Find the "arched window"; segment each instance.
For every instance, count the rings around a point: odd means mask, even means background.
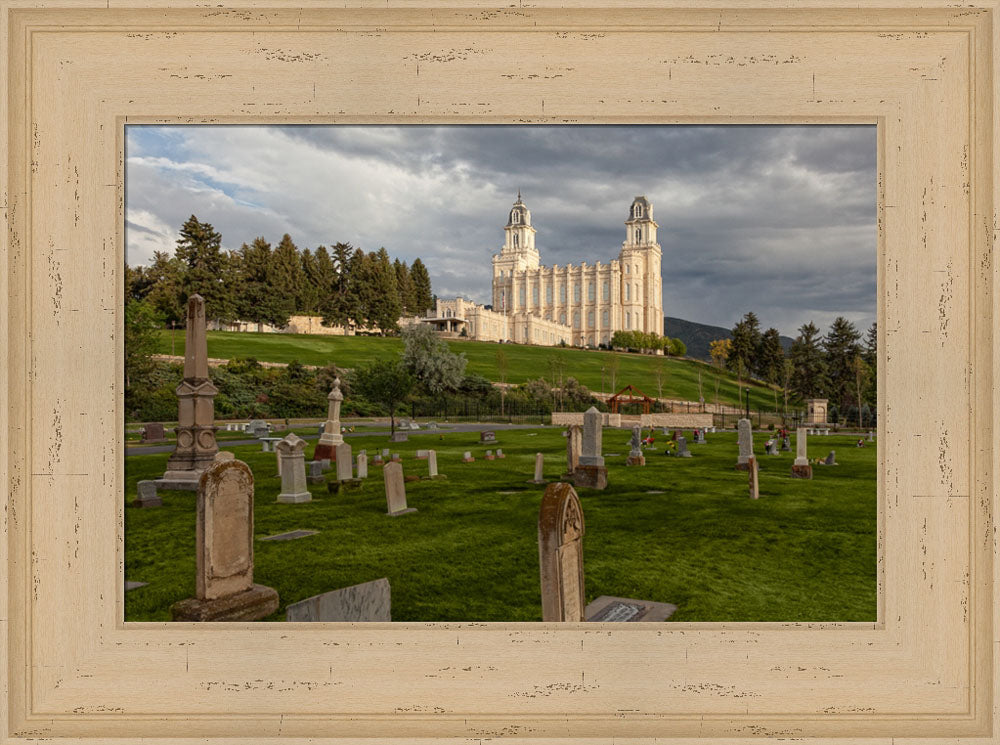
[[[560,324],[565,326],[566,324],[566,314],[565,312],[561,312],[559,316],[559,322]]]
[[[641,229],[636,228],[635,233],[635,242],[637,243],[641,242]]]
[[[636,202],[633,209],[634,217],[639,218],[637,217],[642,217],[642,206]]]
[[[602,288],[602,299],[606,301],[609,300],[610,290],[610,284],[608,280],[604,280]]]
[[[592,301],[596,300],[596,289],[594,280],[588,283],[588,300]]]
[[[626,329],[631,329],[631,314],[630,312],[626,312],[625,316],[626,324]]]
[[[519,243],[519,236],[515,233],[512,238],[512,243],[514,247],[518,247]]]
[[[564,283],[560,285],[560,302],[565,303],[567,295],[566,284]],[[565,320],[562,321],[565,323]]]
[[[626,296],[626,301],[631,301],[631,286],[630,282],[625,284]]]
[[[546,285],[546,304],[552,304],[553,294],[552,287],[551,283]]]
[[[602,327],[607,328],[609,327],[609,312],[605,309],[602,314]]]
[[[588,319],[587,323],[589,329],[594,327],[595,317],[594,311],[588,311]]]
[[[518,211],[514,210],[513,210],[511,214],[511,220],[512,224],[518,224],[519,222],[519,215]]]
[[[627,265],[627,263],[625,266],[626,274],[628,274],[630,273],[631,265]]]
[[[522,285],[519,289],[519,304],[523,307],[526,303],[525,295],[526,295],[525,287]]]
[[[533,305],[538,306],[539,304],[539,288],[537,284],[532,286],[532,301]]]
[[[580,315],[579,311],[574,311],[573,318],[573,322],[574,328],[580,328]]]

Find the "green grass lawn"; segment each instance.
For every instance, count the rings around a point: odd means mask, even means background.
[[[605,491],[579,490],[585,518],[584,557],[587,601],[606,594],[678,604],[673,621],[874,621],[876,617],[876,451],[873,446],[857,449],[849,436],[810,437],[809,457],[817,458],[836,448],[839,467],[815,467],[812,482],[789,477],[794,453],[762,456],[765,434],[755,434],[760,470],[760,500],[748,499],[747,474],[734,470],[737,450],[735,433],[709,434],[707,445],[691,445],[693,459],[666,458],[660,450],[648,451],[646,467],[625,467],[629,431],[605,429],[604,446],[609,470],[609,486]],[[274,453],[262,453],[259,446],[224,447],[251,466],[256,477],[254,534],[258,538],[296,529],[319,530],[320,534],[288,542],[255,542],[255,581],[278,590],[282,607],[267,620],[284,620],[284,605],[330,590],[387,576],[391,584],[393,621],[539,621],[541,617],[536,523],[543,487],[530,484],[535,452],[545,452],[545,478],[556,481],[565,466],[565,442],[559,427],[497,432],[505,460],[485,461],[477,433],[411,434],[408,442],[390,445],[403,458],[404,474],[426,474],[427,463],[413,459],[416,448],[437,449],[439,469],[448,479],[407,483],[408,504],[419,512],[395,518],[387,517],[381,469],[373,465],[362,489],[333,497],[324,486],[310,486],[314,501],[293,506],[274,502],[280,488]],[[169,621],[169,604],[195,594],[195,493],[164,491],[162,508],[125,510],[125,579],[151,583],[125,594],[126,621]],[[137,480],[162,476],[167,454],[130,456],[126,460],[126,505],[135,497]],[[353,449],[367,448],[370,456],[389,444],[383,436],[348,437]],[[462,450],[472,450],[477,462],[461,463]]]
[[[208,352],[210,357],[225,359],[252,357],[260,361],[285,362],[296,360],[307,365],[323,365],[334,363],[341,367],[352,368],[380,359],[397,359],[402,350],[402,340],[397,337],[331,336],[235,332],[208,332]],[[495,382],[501,378],[496,364],[496,350],[503,348],[508,361],[507,383],[517,384],[540,377],[550,378],[549,360],[554,356],[564,359],[563,375],[574,377],[591,390],[611,392],[610,372],[602,375],[602,368],[608,365],[609,353],[605,351],[466,341],[449,341],[452,352],[464,353],[468,360],[467,372],[479,374]],[[719,403],[738,404],[738,390],[734,376],[698,361],[666,358],[663,396],[690,401],[699,401],[698,372],[702,372],[702,394],[708,404],[715,401],[715,377],[721,377]],[[657,396],[654,368],[660,358],[649,355],[618,353],[619,367],[615,387],[620,388],[630,383],[651,396]],[[182,355],[185,351],[183,330],[167,331],[160,331],[157,353]],[[775,404],[771,389],[753,386],[752,408],[771,408]]]

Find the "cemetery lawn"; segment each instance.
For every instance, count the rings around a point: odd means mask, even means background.
[[[321,366],[333,363],[345,368],[352,368],[380,359],[397,359],[402,351],[402,340],[396,337],[356,336],[330,336],[241,332],[209,332],[207,336],[209,357],[219,359],[254,358],[259,361],[287,363],[297,359],[301,364]],[[492,381],[500,381],[496,358],[497,349],[503,349],[508,363],[507,384],[518,384],[541,377],[551,378],[549,362],[553,357],[564,360],[563,376],[572,376],[592,391],[613,393],[610,372],[601,373],[609,365],[610,352],[569,348],[452,340],[448,344],[452,352],[465,354],[468,360],[467,373],[480,375]],[[619,352],[615,387],[620,389],[629,383],[640,386],[647,395],[656,397],[655,370],[659,360],[664,364],[663,396],[688,401],[699,401],[698,374],[702,372],[702,395],[709,404],[715,401],[715,378],[720,378],[719,402],[738,406],[738,386],[734,376],[702,362],[684,358],[670,358]],[[184,355],[184,330],[160,331],[156,353]],[[754,407],[775,405],[772,389],[751,384]],[[174,336],[172,347],[170,333]]]
[[[809,437],[811,460],[836,450],[838,467],[814,466],[813,481],[792,479],[789,474],[795,451],[780,456],[763,456],[765,433],[754,433],[760,469],[760,500],[749,500],[747,473],[735,471],[736,433],[708,434],[708,445],[690,445],[694,458],[664,457],[662,449],[646,451],[646,467],[625,467],[630,430],[603,430],[610,485],[605,491],[579,489],[585,519],[584,554],[586,600],[608,595],[675,603],[679,608],[670,621],[865,621],[876,621],[876,448],[855,448],[855,437],[834,435]],[[278,612],[265,620],[283,621],[285,605],[327,591],[383,577],[391,581],[392,621],[540,621],[541,615],[536,521],[544,487],[530,484],[536,451],[545,453],[545,478],[555,482],[565,467],[565,440],[559,427],[496,431],[506,459],[486,461],[477,433],[414,433],[391,448],[402,455],[404,474],[426,475],[427,462],[413,458],[416,448],[435,448],[442,479],[406,483],[408,504],[418,512],[394,518],[387,517],[381,468],[373,464],[361,489],[331,496],[324,485],[311,485],[312,503],[289,505],[274,502],[280,487],[274,453],[262,453],[258,445],[227,447],[255,473],[255,582],[276,588],[282,602]],[[125,594],[125,621],[169,621],[169,606],[195,592],[195,493],[162,491],[163,508],[131,508],[138,480],[160,477],[168,454],[127,456],[125,495],[125,579],[150,583]],[[391,444],[383,436],[348,436],[355,453],[366,447],[370,457]],[[318,530],[319,534],[286,542],[261,542],[259,538],[297,529]],[[472,450],[475,463],[461,463],[463,450]],[[315,440],[305,450],[310,458]]]

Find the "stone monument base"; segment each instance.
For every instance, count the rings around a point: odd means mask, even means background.
[[[626,466],[645,466],[645,460],[644,456],[640,455],[636,456],[629,455],[626,462]]]
[[[166,477],[154,480],[157,490],[173,490],[197,492],[199,481],[197,477],[193,480],[185,479],[168,478]]]
[[[328,481],[327,484],[328,492],[332,494],[337,494],[344,491],[362,488],[363,479],[349,479]]]
[[[589,622],[659,622],[666,621],[677,609],[676,605],[666,603],[608,596],[600,596],[586,606],[585,611],[585,619]]]
[[[584,487],[598,489],[603,489],[607,487],[607,470],[606,466],[587,465],[580,465],[574,470],[573,477],[573,484],[577,487]]]
[[[312,499],[311,493],[308,491],[298,493],[280,493],[278,496],[276,501],[279,503],[293,504],[310,502]]]
[[[174,603],[171,607],[171,616],[173,621],[251,621],[261,619],[275,612],[279,605],[279,597],[277,591],[270,587],[254,584],[251,589],[232,595],[210,600],[202,600],[195,598],[188,598]]]
[[[735,470],[739,471],[743,471],[745,472],[749,471],[749,463],[737,463],[735,466]]]
[[[791,475],[793,478],[808,479],[812,479],[813,476],[812,465],[793,465],[791,469]]]
[[[391,517],[394,517],[416,512],[418,508],[406,508],[393,512],[387,512],[386,514]]]
[[[313,456],[313,460],[320,461],[328,461],[335,460],[336,456],[335,452],[336,444],[334,444],[319,442],[316,446]]]

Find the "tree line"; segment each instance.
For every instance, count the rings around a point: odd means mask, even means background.
[[[312,249],[300,249],[286,233],[275,247],[261,236],[233,251],[222,250],[222,236],[212,225],[192,215],[181,227],[174,256],[157,250],[149,266],[126,267],[126,302],[141,301],[162,321],[184,323],[186,299],[196,292],[204,297],[211,319],[223,323],[241,321],[283,328],[292,315],[320,315],[325,326],[378,327],[383,333],[396,330],[400,315],[421,315],[435,304],[428,271],[419,257],[411,265],[391,258],[384,247],[370,253],[342,242]]]
[[[752,377],[770,384],[776,390],[784,390],[786,407],[789,395],[803,399],[827,398],[832,409],[841,414],[850,414],[860,422],[865,409],[871,410],[876,404],[875,382],[877,362],[877,326],[873,323],[863,336],[854,324],[843,317],[836,317],[825,335],[821,336],[819,328],[811,321],[801,326],[786,355],[777,329],[770,328],[762,332],[758,318],[753,312],[748,312],[733,326],[731,339],[712,341],[709,347],[714,364],[724,366],[737,375],[740,381]]]

